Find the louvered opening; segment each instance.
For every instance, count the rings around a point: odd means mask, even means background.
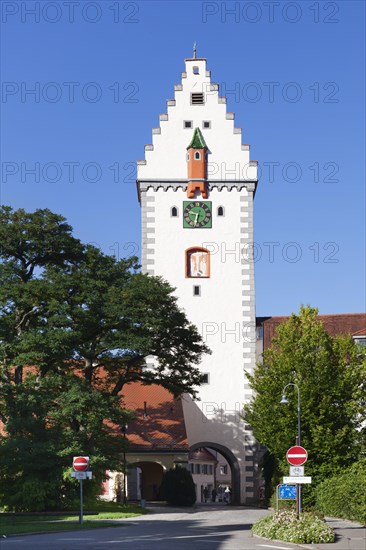
[[[191,104],[194,105],[200,105],[204,104],[204,93],[191,93]]]

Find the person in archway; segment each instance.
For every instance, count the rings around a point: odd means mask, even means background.
[[[209,492],[207,487],[205,487],[203,491],[204,501],[206,504],[209,496]]]
[[[211,495],[212,497],[212,502],[216,502],[217,492],[215,488],[212,491]]]

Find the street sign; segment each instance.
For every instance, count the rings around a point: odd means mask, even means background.
[[[71,475],[72,477],[79,480],[83,480],[87,479],[87,473],[89,472],[85,472],[75,471],[76,472],[72,472]]]
[[[278,489],[279,491],[278,493],[279,499],[286,500],[291,500],[296,499],[296,495],[297,491],[296,485],[289,485],[285,484],[283,485],[279,485]]]
[[[300,446],[293,446],[287,451],[286,456],[287,460],[291,466],[300,466],[304,464],[307,460],[308,455],[306,449]]]
[[[289,475],[292,476],[304,476],[304,466],[290,466],[289,471],[290,469]]]
[[[73,457],[73,467],[74,471],[84,472],[88,470],[89,468],[89,457],[81,456],[77,457]]]
[[[297,476],[284,476],[283,479],[283,483],[286,484],[311,484],[312,480],[311,476],[301,476],[303,477]]]

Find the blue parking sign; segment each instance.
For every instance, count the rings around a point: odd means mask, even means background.
[[[279,499],[285,500],[289,500],[296,499],[296,485],[292,485],[282,484],[284,485],[279,485],[279,494],[278,492]]]

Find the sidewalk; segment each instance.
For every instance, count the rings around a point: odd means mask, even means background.
[[[330,543],[310,545],[301,545],[302,548],[314,550],[326,550],[330,549],[337,550],[366,550],[366,528],[358,523],[342,519],[325,517],[327,523],[334,531],[336,536],[336,540],[334,543]]]

